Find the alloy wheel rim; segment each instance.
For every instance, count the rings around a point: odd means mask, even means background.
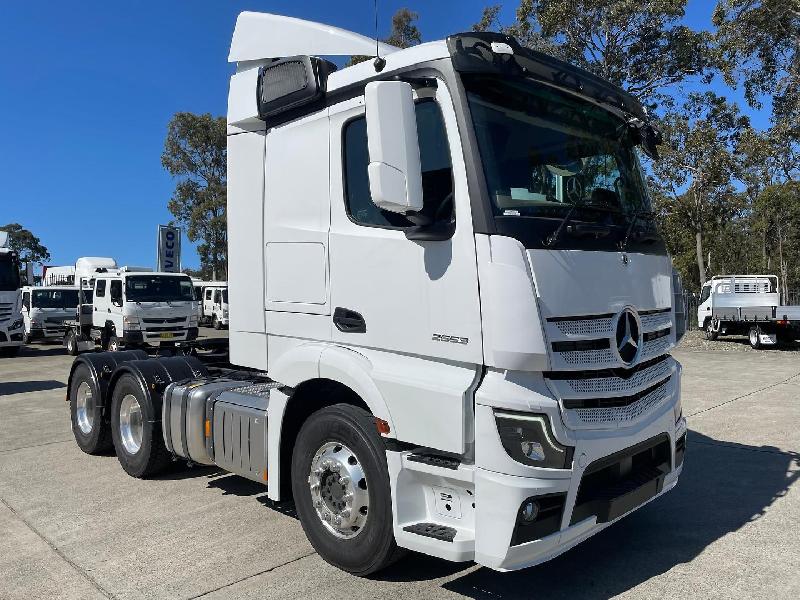
[[[360,460],[352,450],[343,444],[336,442],[326,442],[315,454],[311,462],[308,482],[313,506],[323,526],[337,538],[350,539],[359,535],[366,525],[369,514],[369,496],[366,475]]]
[[[87,382],[83,381],[78,387],[76,395],[76,418],[78,426],[82,433],[89,434],[93,428],[95,403],[91,388]]]
[[[120,415],[119,422],[120,436],[124,449],[131,455],[135,454],[141,449],[143,433],[143,423],[141,407],[136,397],[132,394],[128,394],[123,397],[120,406]]]

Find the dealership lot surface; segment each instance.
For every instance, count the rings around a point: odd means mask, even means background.
[[[214,469],[177,469],[155,480],[137,481],[124,474],[115,456],[91,457],[83,454],[73,442],[64,394],[70,360],[57,345],[27,347],[18,358],[0,360],[0,598],[370,598],[379,596],[417,598],[562,598],[651,597],[800,598],[800,362],[800,351],[727,352],[718,350],[679,349],[674,355],[684,364],[683,405],[690,429],[686,467],[678,488],[557,559],[538,567],[511,574],[411,555],[371,580],[353,578],[327,565],[313,552],[289,506],[269,503],[264,487]]]

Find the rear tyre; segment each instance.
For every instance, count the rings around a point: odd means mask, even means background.
[[[78,342],[76,334],[73,330],[68,330],[65,336],[64,342],[67,352],[70,356],[77,356],[79,352],[78,351]]]
[[[762,348],[762,345],[760,339],[761,330],[758,326],[754,326],[749,329],[748,337],[750,345],[753,349],[758,349]]]
[[[143,478],[154,475],[164,470],[171,460],[163,441],[160,419],[161,415],[156,413],[150,397],[144,390],[136,377],[126,373],[120,377],[114,389],[111,405],[111,431],[115,450],[122,468],[130,475],[137,478]]]
[[[717,322],[716,327],[713,319],[709,319],[706,324],[706,329],[705,327],[706,334],[706,338],[711,341],[713,341],[717,339],[719,335],[719,325]]]
[[[298,515],[307,537],[320,556],[332,565],[355,575],[364,576],[381,570],[403,555],[394,540],[390,487],[385,449],[376,429],[374,417],[364,410],[350,405],[339,404],[317,411],[303,424],[294,447],[291,472],[292,490]]]
[[[84,364],[80,364],[73,374],[69,392],[71,421],[73,434],[78,445],[82,451],[88,454],[101,454],[107,452],[112,446],[111,432],[109,424],[103,420],[103,411],[100,403],[101,395],[91,375],[90,369]]]

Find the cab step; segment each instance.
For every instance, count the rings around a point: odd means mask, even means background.
[[[426,537],[428,537],[442,541],[452,543],[457,533],[455,528],[435,523],[430,523],[422,522],[403,527],[404,531]]]
[[[445,456],[422,453],[413,453],[406,456],[408,461],[426,464],[437,467],[454,470],[458,470],[461,461],[459,459]]]

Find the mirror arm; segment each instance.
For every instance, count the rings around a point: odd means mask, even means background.
[[[455,221],[432,223],[428,225],[418,225],[405,230],[405,235],[408,240],[419,241],[445,241],[452,238],[455,232]]]

